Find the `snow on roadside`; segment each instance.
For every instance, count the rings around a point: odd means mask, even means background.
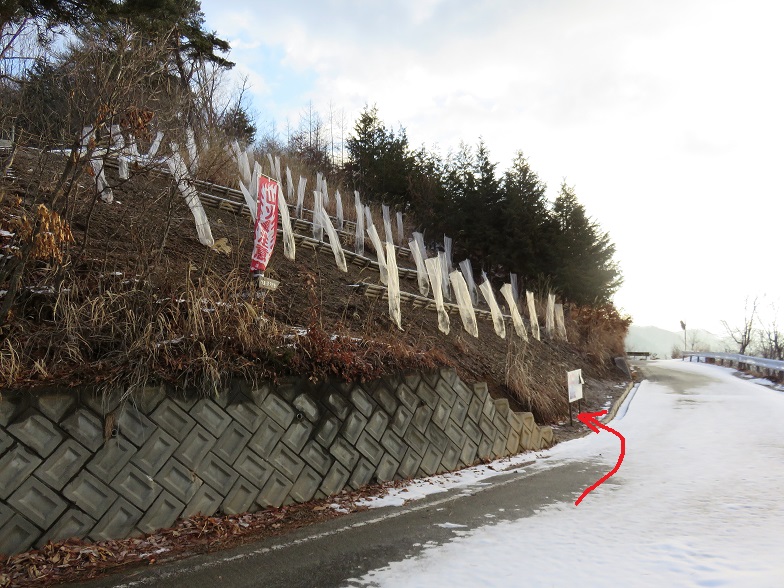
[[[682,379],[696,373],[710,378],[680,394],[663,384],[643,382],[625,416],[610,424],[626,437],[627,456],[619,472],[576,507],[570,502],[550,505],[534,516],[469,530],[442,546],[428,546],[418,555],[349,581],[350,586],[559,586],[784,586],[784,561],[781,556],[784,521],[784,438],[780,424],[784,421],[784,395],[735,378],[729,371],[709,365],[670,362],[661,366]],[[617,439],[608,434],[592,435],[559,445],[548,452],[547,466],[566,461],[588,459],[612,465],[617,455]]]

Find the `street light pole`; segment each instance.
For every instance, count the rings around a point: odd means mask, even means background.
[[[683,330],[684,334],[684,352],[687,351],[686,334],[686,326],[685,322],[681,320],[680,322],[682,330]]]

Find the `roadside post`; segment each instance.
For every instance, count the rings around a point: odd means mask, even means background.
[[[583,388],[584,380],[582,376],[581,369],[571,371],[567,372],[568,400],[570,423],[570,427],[573,423],[572,414],[572,410],[571,406],[573,402],[578,401],[578,412],[582,411],[582,406],[581,401],[583,397]]]

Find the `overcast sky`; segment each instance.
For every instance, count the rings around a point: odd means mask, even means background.
[[[520,149],[547,185],[552,200],[563,178],[575,188],[579,199],[614,240],[625,281],[614,301],[639,324],[679,330],[679,321],[721,333],[720,321],[742,322],[746,296],[783,305],[784,195],[781,175],[784,147],[783,3],[773,0],[548,0],[410,0],[367,2],[343,0],[268,2],[202,0],[208,26],[233,44],[234,76],[248,75],[259,126],[295,124],[309,103],[325,115],[331,105],[344,112],[350,127],[365,104],[376,104],[386,125],[404,125],[412,145],[438,146],[443,154],[463,140],[475,145],[481,135],[502,171]]]

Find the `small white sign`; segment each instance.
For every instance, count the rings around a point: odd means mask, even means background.
[[[581,369],[580,369],[567,372],[567,377],[569,401],[571,403],[583,398],[583,387],[584,381],[582,376]]]

